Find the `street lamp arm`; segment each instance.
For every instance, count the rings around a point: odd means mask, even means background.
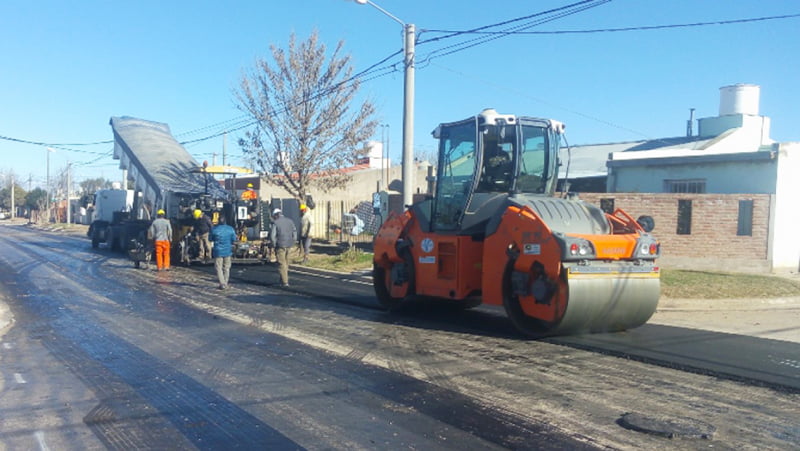
[[[402,179],[403,189],[402,195],[404,208],[408,207],[413,203],[414,177],[413,127],[414,119],[414,88],[415,82],[414,69],[416,30],[415,24],[407,24],[370,0],[354,0],[359,4],[369,4],[384,14],[402,25],[404,32],[404,51],[405,55],[404,80],[403,136],[402,169]]]
[[[406,23],[395,16],[375,3],[369,0],[355,0],[355,2],[362,5],[367,4],[372,6],[401,25],[405,27]]]

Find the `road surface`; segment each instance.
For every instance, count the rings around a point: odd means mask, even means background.
[[[724,371],[703,373],[696,361],[682,362],[681,348],[713,347],[722,334],[662,325],[649,325],[628,333],[531,341],[514,334],[502,313],[483,309],[462,312],[419,305],[396,317],[377,310],[368,283],[357,276],[322,275],[296,267],[290,291],[272,287],[277,278],[271,267],[235,267],[233,288],[218,291],[212,274],[180,267],[166,273],[134,268],[128,260],[102,249],[93,251],[87,238],[49,233],[22,226],[0,226],[0,298],[13,318],[0,341],[0,449],[379,449],[601,449],[713,448],[718,449],[788,449],[800,447],[799,395],[787,384],[759,377],[756,356],[739,355],[734,363],[718,357],[720,366],[749,368],[753,375],[737,380]],[[797,343],[741,336],[776,352],[799,351]],[[676,433],[674,438],[633,430],[641,417]],[[647,341],[663,346],[655,359],[632,355],[621,346],[657,349]]]

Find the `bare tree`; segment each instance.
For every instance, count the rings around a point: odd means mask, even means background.
[[[112,182],[109,180],[102,177],[86,179],[79,183],[79,185],[83,194],[94,194],[97,190],[102,189],[108,189],[112,187]]]
[[[326,60],[326,46],[318,42],[318,34],[315,30],[306,41],[298,44],[294,34],[290,36],[288,51],[271,45],[272,63],[259,58],[251,71],[242,75],[239,89],[234,92],[238,108],[253,117],[254,125],[239,142],[246,157],[252,161],[267,182],[280,186],[289,193],[302,200],[313,185],[323,190],[344,186],[350,177],[341,169],[355,164],[363,150],[358,144],[367,140],[374,132],[378,122],[374,119],[375,108],[369,100],[357,105],[351,105],[360,85],[359,80],[353,76],[349,55],[340,56],[344,42],[340,41],[330,58]]]

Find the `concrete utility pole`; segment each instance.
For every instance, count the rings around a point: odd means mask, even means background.
[[[46,148],[47,152],[46,157],[47,157],[46,172],[47,176],[46,181],[46,190],[45,188],[46,194],[46,220],[48,224],[50,221],[50,198],[51,194],[50,189],[50,153],[55,152],[55,149],[48,147]]]
[[[222,164],[223,166],[227,165],[226,147],[227,135],[227,131],[223,133],[223,137],[222,158]]]
[[[71,174],[71,163],[67,162],[66,185],[66,223],[71,225],[71,207],[70,196]]]
[[[11,185],[11,219],[15,219],[15,202],[14,185],[15,183],[13,174],[10,175]]]
[[[369,4],[403,26],[404,34],[404,97],[403,120],[403,142],[402,165],[403,203],[404,207],[411,205],[413,201],[414,179],[414,162],[413,141],[414,123],[415,67],[415,24],[407,24],[370,0],[355,0],[359,5]]]

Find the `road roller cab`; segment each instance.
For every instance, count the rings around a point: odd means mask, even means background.
[[[411,297],[448,300],[468,308],[483,304],[503,305],[514,326],[526,335],[546,335],[621,330],[642,325],[654,313],[660,293],[659,270],[655,262],[661,249],[658,242],[650,233],[653,218],[645,217],[635,220],[619,208],[611,214],[583,201],[556,196],[559,163],[558,152],[565,125],[557,121],[501,114],[487,109],[479,115],[461,121],[439,125],[432,134],[440,141],[435,194],[386,221],[376,236],[373,279],[378,300],[386,308],[395,309]]]

